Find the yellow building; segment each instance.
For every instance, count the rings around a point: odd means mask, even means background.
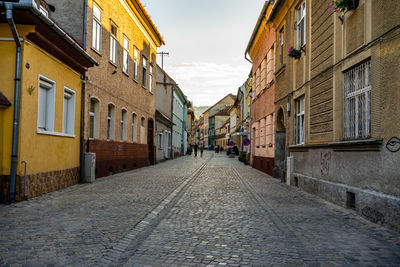
[[[0,200],[22,200],[24,196],[24,177],[25,167],[22,161],[26,162],[26,186],[25,197],[33,197],[78,183],[80,175],[81,96],[82,84],[81,78],[87,69],[96,63],[67,33],[53,23],[51,19],[47,17],[50,12],[43,6],[37,7],[35,2],[20,1],[20,3],[0,3],[0,9],[6,11],[0,15],[2,21],[10,21],[0,24],[0,67],[1,93],[12,105],[0,109]]]
[[[221,127],[216,129],[215,141],[215,145],[221,148],[222,146],[222,150],[226,151],[227,141],[226,137],[227,131],[227,126],[229,123],[230,119],[228,119]]]

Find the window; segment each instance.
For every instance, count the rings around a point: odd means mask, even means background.
[[[142,76],[142,86],[146,88],[147,82],[147,60],[145,56],[142,56],[142,63],[143,67]]]
[[[115,127],[114,129],[115,113],[115,108],[113,104],[108,104],[107,124],[107,140],[112,140],[114,137],[114,133]]]
[[[371,114],[370,105],[371,90],[370,77],[370,61],[368,61],[351,69],[344,73],[345,106],[345,111],[344,138],[349,139],[366,138],[370,137]]]
[[[129,68],[129,41],[124,35],[124,39],[123,43],[124,47],[123,56],[123,72],[126,74],[128,74]]]
[[[54,131],[55,96],[55,82],[41,76],[39,80],[38,103],[38,117],[37,126],[39,130],[46,131]]]
[[[149,72],[149,91],[152,92],[153,90],[153,67],[154,66],[150,65]]]
[[[114,64],[116,64],[117,46],[117,29],[116,25],[111,22],[111,26],[110,43],[110,59],[108,60]]]
[[[126,127],[127,121],[126,123],[127,112],[124,108],[121,112],[121,141],[126,141],[126,134],[127,136],[126,132],[128,131],[126,131]]]
[[[158,147],[159,149],[163,149],[163,135],[164,134],[160,133],[158,135]]]
[[[99,7],[95,4],[93,4],[93,17],[92,36],[92,48],[98,52],[101,52],[101,44],[102,26],[102,22],[101,24],[102,18],[102,13]]]
[[[283,26],[279,34],[280,38],[279,37],[280,43],[280,65],[283,65],[284,64],[283,59],[284,61],[284,29]]]
[[[64,88],[63,112],[63,133],[70,134],[74,134],[75,114],[75,92],[68,88]]]
[[[137,142],[137,115],[133,113],[132,116],[132,142]]]
[[[296,21],[297,27],[297,49],[299,49],[305,45],[306,43],[306,19],[305,21],[306,13],[306,6],[305,1],[297,10],[297,23]]]
[[[134,46],[134,50],[133,65],[133,79],[136,81],[138,81],[139,66],[138,65],[138,55],[139,53],[137,48],[135,47]]]
[[[99,101],[94,98],[91,98],[90,100],[89,119],[89,138],[93,138],[91,139],[98,138],[99,136],[99,120],[100,114],[99,105]]]
[[[304,96],[301,97],[295,100],[296,109],[295,122],[295,143],[298,144],[304,144],[304,135],[305,115],[305,100]]]

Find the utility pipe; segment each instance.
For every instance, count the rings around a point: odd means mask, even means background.
[[[13,5],[9,3],[5,3],[6,9],[6,19],[9,25],[15,41],[16,45],[16,58],[15,77],[14,104],[13,127],[12,143],[11,164],[11,176],[9,196],[9,201],[14,203],[15,199],[16,175],[17,167],[18,140],[19,132],[19,121],[20,99],[21,73],[22,59],[21,44],[17,30],[13,19],[12,10]]]
[[[88,11],[88,0],[84,0],[84,23],[83,28],[84,32],[83,41],[83,49],[86,50],[87,48],[87,23],[88,13],[87,15]]]

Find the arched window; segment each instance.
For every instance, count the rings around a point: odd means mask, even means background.
[[[91,98],[90,100],[89,119],[89,138],[90,138],[94,139],[99,138],[100,120],[99,121],[100,115],[100,110],[99,101],[95,98]]]
[[[107,140],[111,140],[114,139],[115,133],[115,106],[111,103],[109,104],[108,105],[107,123]]]
[[[137,116],[134,112],[132,115],[132,142],[137,142]]]

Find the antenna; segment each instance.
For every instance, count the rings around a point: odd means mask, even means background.
[[[162,63],[162,70],[163,68],[163,62],[164,56],[169,56],[169,52],[163,52],[163,51],[156,54],[161,55]]]

